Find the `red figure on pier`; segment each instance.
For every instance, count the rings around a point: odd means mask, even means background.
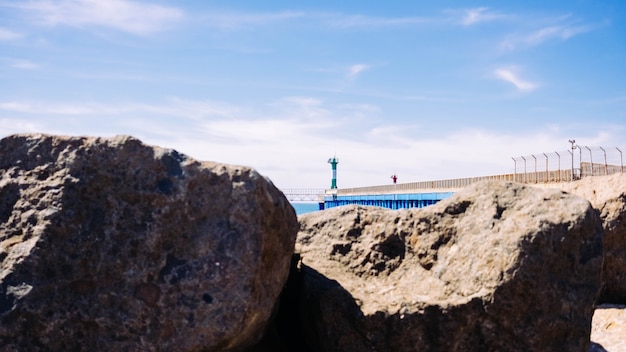
[[[398,180],[397,174],[396,176],[395,174],[391,176],[391,180],[392,179],[394,184],[398,183],[397,182],[397,178]]]

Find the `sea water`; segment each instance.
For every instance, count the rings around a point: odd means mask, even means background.
[[[319,204],[316,202],[313,203],[309,202],[291,202],[291,204],[295,210],[296,211],[296,215],[299,215],[312,212],[320,210],[319,209]]]

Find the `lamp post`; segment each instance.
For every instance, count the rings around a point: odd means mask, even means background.
[[[608,166],[607,161],[606,150],[602,147],[598,147],[603,151],[604,157],[605,171],[605,175],[608,175]]]
[[[574,150],[576,149],[575,140],[572,139],[568,141],[571,143],[571,147],[572,151],[571,154],[572,158],[571,163],[571,181],[574,181]]]
[[[394,185],[394,205],[392,205],[392,208],[398,209],[399,208],[397,198],[397,180],[398,178],[396,174],[393,174],[391,177],[392,180]]]

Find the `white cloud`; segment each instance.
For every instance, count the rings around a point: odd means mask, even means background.
[[[38,64],[30,61],[24,60],[16,60],[11,63],[11,67],[20,69],[31,70],[39,69],[41,66]]]
[[[566,40],[576,35],[584,33],[592,30],[592,26],[550,26],[548,27],[542,28],[526,36],[524,39],[525,42],[530,45],[537,45],[549,40],[553,39],[557,39]]]
[[[0,102],[0,109],[5,111],[30,114],[53,115],[88,115],[107,110],[106,106],[99,106],[87,104],[57,104],[22,102],[10,101],[8,102]]]
[[[602,145],[608,148],[623,142],[623,129],[599,127],[562,131],[564,127],[538,126],[531,132],[510,131],[506,132],[486,129],[448,129],[430,138],[419,132],[417,122],[395,123],[388,120],[373,122],[371,117],[381,114],[379,108],[367,105],[363,106],[333,105],[318,98],[309,96],[289,96],[266,105],[249,108],[217,102],[188,100],[173,98],[162,104],[66,103],[0,101],[0,135],[30,132],[40,132],[73,135],[90,135],[109,136],[117,134],[131,134],[147,143],[175,149],[196,159],[252,166],[282,188],[323,188],[329,186],[331,170],[326,161],[335,154],[339,159],[339,187],[355,187],[390,183],[390,174],[398,174],[400,183],[512,173],[514,165],[512,157],[567,149],[567,140],[573,136],[583,145]]]
[[[376,17],[361,15],[326,15],[326,22],[333,27],[346,28],[369,28],[394,27],[412,25],[434,22],[436,20],[432,19],[419,17]]]
[[[144,35],[159,31],[172,22],[183,19],[183,12],[176,8],[157,5],[128,0],[60,0],[56,1],[48,0],[29,0],[7,6],[20,9],[26,12],[29,17],[38,24],[57,26],[61,25],[77,27],[95,26],[112,28],[137,35]]]
[[[514,34],[507,36],[500,46],[505,49],[512,50],[522,47],[530,47],[539,45],[552,40],[560,40],[564,41],[581,34],[592,31],[596,27],[589,25],[581,25],[577,26],[571,25],[552,25],[540,28],[528,33],[522,34]]]
[[[266,25],[273,23],[302,18],[306,16],[305,12],[295,11],[280,11],[282,12],[270,13],[242,13],[230,12],[214,13],[209,15],[203,16],[204,23],[212,27],[216,27],[222,29],[234,29],[253,26]]]
[[[9,129],[0,127],[0,132],[5,134],[21,132],[38,132],[75,135],[105,135],[126,134],[135,136],[150,144],[173,148],[200,160],[207,160],[252,166],[283,185],[294,184],[297,174],[306,170],[311,160],[326,160],[330,142],[349,125],[356,114],[362,117],[367,109],[362,106],[354,107],[342,106],[329,108],[323,101],[313,97],[301,96],[291,96],[252,110],[222,103],[176,99],[170,99],[166,103],[157,105],[136,103],[81,103],[14,101],[0,101],[0,117],[7,116],[6,121],[29,121],[28,124],[11,124],[18,127]],[[319,188],[325,179],[319,179]],[[305,182],[311,181],[304,175]]]
[[[348,77],[353,78],[354,78],[363,72],[371,68],[372,67],[366,64],[354,64],[348,68]]]
[[[15,32],[7,29],[1,28],[0,29],[0,41],[16,40],[22,38],[23,36],[21,33]]]
[[[467,26],[477,24],[477,23],[491,21],[503,18],[506,16],[496,12],[490,11],[485,7],[481,7],[479,8],[469,9],[464,11],[464,15],[461,21],[462,24]]]
[[[64,103],[9,101],[0,102],[0,110],[19,113],[33,114],[43,116],[49,115],[84,116],[91,116],[120,115],[132,113],[140,113],[173,116],[184,116],[185,118],[198,119],[209,116],[227,117],[236,115],[240,110],[236,107],[227,104],[217,103],[206,101],[193,101],[176,98],[170,98],[166,104],[159,105],[135,103],[110,104],[96,103]]]
[[[39,132],[43,130],[42,125],[36,122],[26,121],[22,119],[10,118],[4,118],[0,117],[0,137],[2,137],[13,134],[22,133],[35,133]]]
[[[515,69],[511,68],[499,68],[499,69],[494,70],[495,77],[499,79],[512,84],[519,90],[529,92],[535,90],[538,86],[537,84],[530,82],[524,80],[518,76]]]
[[[236,29],[244,27],[266,25],[293,20],[308,20],[317,21],[325,25],[337,28],[371,28],[394,27],[428,23],[437,21],[436,19],[417,17],[378,17],[362,15],[349,15],[337,13],[327,13],[296,11],[280,11],[278,12],[256,13],[218,12],[203,16],[204,23],[210,26],[222,29]]]
[[[269,105],[276,110],[275,111],[283,116],[296,117],[301,120],[322,119],[329,118],[330,112],[324,105],[322,100],[313,97],[297,96],[288,96],[290,97],[285,97],[274,102]]]

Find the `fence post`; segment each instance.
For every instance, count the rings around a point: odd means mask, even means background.
[[[605,166],[605,175],[608,175],[608,167],[606,153],[605,149],[601,147],[599,147],[603,152],[604,156]]]
[[[582,148],[579,146],[577,146],[579,151],[579,175],[581,180],[583,176],[582,171]]]
[[[537,168],[537,159],[534,154],[531,154],[531,155],[534,159],[535,162],[534,175],[535,173],[534,180],[536,184],[538,179]]]
[[[594,176],[593,165],[592,153],[591,149],[587,146],[584,147],[589,151],[590,157],[590,162],[591,168],[590,166],[591,176]]]
[[[546,153],[543,153],[544,156],[546,160],[546,170],[545,174],[544,183],[550,182],[549,181],[549,170],[548,157]]]
[[[514,182],[517,182],[516,177],[516,159],[512,157],[512,158],[514,162]]]
[[[571,177],[570,181],[574,181],[574,155],[573,151],[568,150],[568,151],[571,155],[572,162],[571,167]]]
[[[557,154],[558,160],[558,181],[559,183],[562,182],[561,173],[561,168],[560,155],[559,153],[555,151],[556,156]]]

